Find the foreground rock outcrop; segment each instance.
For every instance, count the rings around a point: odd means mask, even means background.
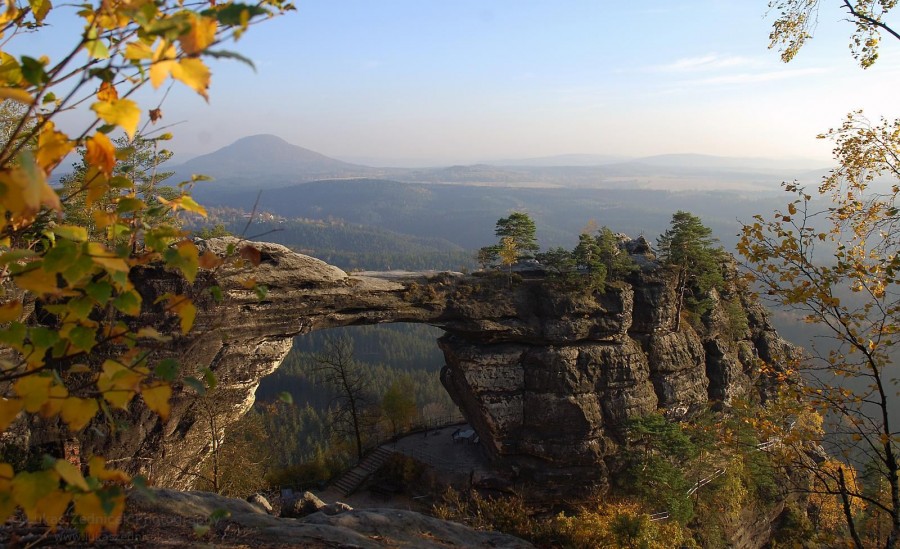
[[[461,524],[445,521],[410,511],[391,509],[353,510],[331,516],[321,512],[314,513],[302,519],[278,518],[243,500],[229,498],[206,492],[184,492],[172,490],[153,490],[145,494],[134,492],[130,497],[120,537],[127,541],[139,541],[142,546],[169,546],[184,547],[212,543],[217,546],[266,547],[347,547],[371,549],[390,547],[426,548],[431,549],[451,547],[497,547],[526,549],[533,547],[530,543],[502,533],[478,531]],[[209,517],[220,517],[212,523]]]
[[[257,244],[262,262],[256,269],[204,272],[192,286],[173,273],[148,267],[132,274],[142,294],[146,313],[175,328],[177,321],[152,303],[165,292],[180,291],[192,295],[199,309],[195,331],[158,351],[156,358],[172,356],[182,364],[182,377],[201,377],[206,368],[216,375],[217,387],[203,398],[177,383],[170,419],[165,423],[135,402],[127,418],[131,428],[116,431],[88,430],[81,442],[83,455],[97,451],[149,477],[158,487],[189,488],[210,444],[210,424],[224,430],[250,408],[259,380],[276,369],[289,351],[295,335],[322,328],[390,322],[417,322],[441,326],[447,334],[438,341],[447,361],[441,380],[476,430],[489,456],[516,480],[540,484],[547,498],[603,488],[615,463],[625,421],[661,408],[674,417],[684,417],[712,402],[726,402],[738,396],[766,399],[768,383],[760,377],[760,361],[776,366],[794,350],[773,331],[762,308],[745,296],[732,275],[721,295],[713,295],[713,309],[702,318],[676,320],[674,280],[650,255],[640,256],[641,269],[602,293],[564,291],[536,272],[510,284],[505,276],[467,276],[445,273],[351,274],[275,244]],[[268,290],[262,299],[242,283],[251,276]],[[205,246],[223,254],[229,239],[215,239]],[[207,291],[213,285],[222,289],[225,300],[216,303]]]

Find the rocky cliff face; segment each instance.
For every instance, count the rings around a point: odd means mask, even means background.
[[[207,367],[219,380],[215,389],[203,397],[177,383],[171,416],[165,424],[135,402],[127,420],[131,427],[101,436],[91,431],[82,440],[83,452],[101,451],[111,459],[121,459],[131,471],[148,474],[157,486],[190,488],[196,468],[209,451],[210,429],[224,429],[249,409],[260,379],[275,370],[288,353],[294,335],[321,328],[389,322],[420,322],[442,327],[447,334],[438,341],[447,361],[441,380],[479,434],[487,451],[500,468],[526,482],[540,483],[547,496],[572,495],[573,490],[604,488],[627,420],[661,408],[673,416],[684,416],[712,401],[721,403],[742,395],[765,399],[767,383],[759,377],[759,360],[776,365],[793,350],[772,329],[763,310],[741,294],[732,280],[705,318],[676,323],[673,281],[666,271],[644,256],[641,270],[604,293],[560,291],[537,274],[509,285],[505,277],[410,273],[348,275],[337,268],[273,244],[259,244],[263,263],[251,273],[234,271],[204,273],[192,287],[170,273],[148,268],[133,275],[147,305],[157,296],[176,289],[194,294],[199,311],[195,332],[158,351],[159,356],[175,356],[183,366],[182,376],[198,376]],[[250,275],[269,289],[262,301],[240,283]],[[205,289],[217,284],[225,293],[224,301],[216,304]],[[734,315],[735,302],[746,317],[746,323],[730,322],[728,303]],[[223,253],[227,240],[209,241],[209,248]],[[162,310],[147,309],[165,322]]]

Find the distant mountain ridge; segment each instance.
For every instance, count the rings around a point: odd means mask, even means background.
[[[196,157],[175,168],[180,176],[189,176],[195,173],[209,175],[228,186],[243,189],[251,187],[267,188],[317,179],[384,176],[386,170],[344,162],[292,144],[279,137],[269,134],[260,134],[242,138],[227,146],[210,153]],[[276,180],[277,184],[269,184],[268,180]]]
[[[426,168],[384,168],[344,162],[292,144],[275,135],[262,134],[245,137],[216,151],[194,158],[175,168],[181,181],[196,173],[208,175],[216,180],[215,191],[227,192],[278,188],[300,183],[333,179],[390,179],[403,182],[512,187],[657,188],[668,190],[710,189],[773,190],[783,180],[794,178],[822,168],[809,161],[797,161],[756,158],[723,157],[695,154],[672,154],[630,159],[601,155],[565,155],[499,163]]]

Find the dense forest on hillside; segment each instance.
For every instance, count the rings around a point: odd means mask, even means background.
[[[431,185],[367,179],[311,182],[278,189],[266,189],[259,197],[258,209],[288,219],[300,218],[337,221],[362,226],[377,236],[377,228],[407,236],[398,242],[401,251],[409,238],[418,244],[434,245],[436,240],[449,242],[466,250],[474,250],[491,243],[495,221],[513,211],[527,211],[538,226],[538,240],[543,248],[574,246],[583,227],[590,220],[633,236],[644,234],[652,239],[665,230],[673,210],[690,211],[701,217],[720,239],[727,250],[733,250],[740,221],[747,221],[758,211],[770,211],[781,204],[776,192],[778,182],[772,181],[773,193],[742,193],[733,191],[671,192],[637,189],[504,188],[452,185]],[[210,206],[225,206],[250,211],[257,199],[257,193],[215,193],[215,183],[197,189],[204,204]],[[287,239],[278,241],[293,245]],[[303,247],[312,248],[304,241]]]
[[[435,340],[444,333],[439,329],[417,323],[352,327],[314,332],[296,338],[293,349],[279,369],[262,381],[257,391],[254,412],[260,415],[273,448],[273,467],[285,467],[315,460],[318,453],[341,457],[346,450],[345,441],[335,435],[330,415],[339,390],[325,383],[323,374],[316,371],[316,356],[327,352],[327,340],[335,338],[346,338],[350,341],[356,366],[365,377],[366,384],[365,401],[377,412],[384,396],[395,383],[407,383],[412,389],[418,417],[426,420],[458,415],[458,411],[439,381],[439,372],[445,362]],[[284,391],[290,394],[293,405],[284,404],[279,398]],[[383,433],[387,435],[386,426],[381,425]]]
[[[241,234],[253,240],[261,240],[285,245],[300,253],[315,257],[345,270],[460,270],[471,269],[476,266],[474,253],[444,238],[408,235],[381,228],[333,219],[288,218],[274,215],[268,212],[257,212],[249,225],[250,212],[232,208],[211,208],[207,219],[202,220],[202,226],[197,219],[190,227],[197,229],[219,226],[223,230],[233,234]]]

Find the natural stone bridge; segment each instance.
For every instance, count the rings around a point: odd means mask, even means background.
[[[278,367],[291,348],[294,336],[314,330],[353,325],[398,322],[428,323],[448,332],[437,342],[447,358],[441,380],[500,469],[515,473],[520,481],[537,483],[550,498],[556,490],[571,497],[573,489],[604,488],[627,420],[661,408],[678,415],[705,404],[760,390],[757,358],[771,363],[792,350],[770,327],[763,309],[741,295],[750,325],[745,334],[728,335],[722,307],[715,307],[699,334],[686,322],[674,333],[675,295],[669,274],[644,257],[642,269],[605,294],[561,292],[537,276],[509,285],[504,277],[436,273],[348,273],[275,244],[255,244],[261,250],[262,263],[251,271],[204,273],[191,288],[177,275],[150,268],[134,275],[146,305],[169,290],[192,293],[199,310],[194,331],[159,352],[179,359],[185,376],[198,376],[207,367],[216,375],[217,385],[203,400],[176,383],[171,416],[166,423],[136,403],[131,414],[132,427],[101,439],[86,434],[83,451],[97,450],[149,476],[154,485],[187,488],[202,457],[209,453],[209,415],[214,412],[216,429],[224,429],[251,408],[259,381]],[[269,290],[262,300],[241,284],[250,276]],[[220,304],[213,301],[206,288],[218,284],[226,297]],[[208,241],[209,248],[222,254],[228,239]],[[723,295],[738,294],[733,282]]]

